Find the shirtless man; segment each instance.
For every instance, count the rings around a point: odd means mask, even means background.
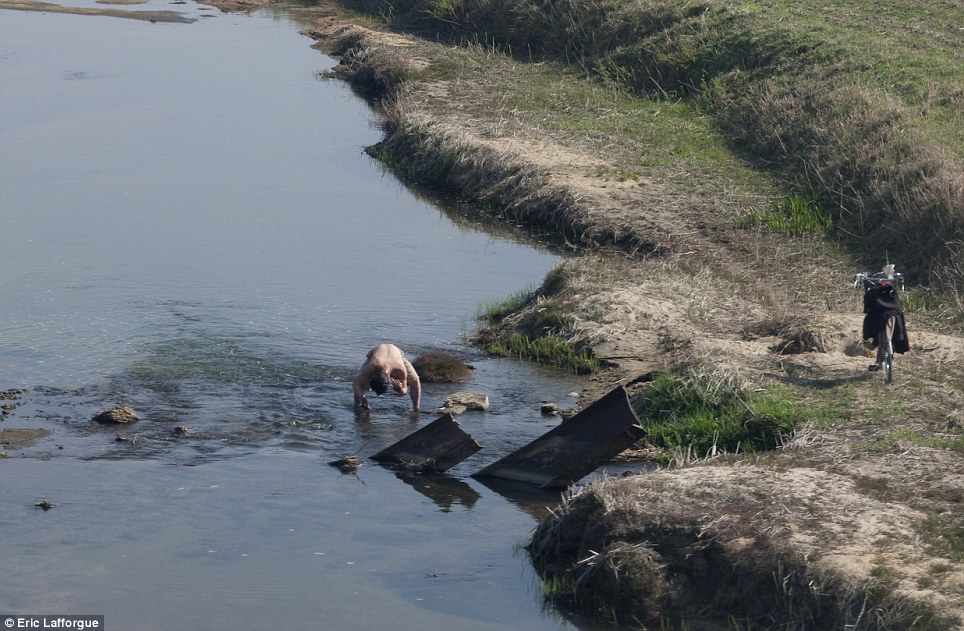
[[[409,394],[415,411],[419,411],[421,388],[418,374],[399,348],[392,344],[381,344],[370,351],[358,375],[353,383],[355,410],[371,410],[370,405],[364,393],[368,390],[372,390],[380,396],[390,387],[400,395]]]

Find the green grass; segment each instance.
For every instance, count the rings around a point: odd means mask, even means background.
[[[918,446],[942,449],[947,449],[964,452],[964,435],[950,436],[952,435],[930,436],[926,436],[916,430],[903,427],[895,428],[891,433],[891,437],[893,441],[904,440]]]
[[[573,320],[570,309],[558,297],[568,284],[563,266],[557,266],[548,273],[539,289],[527,289],[514,293],[507,298],[483,307],[478,318],[491,328],[478,338],[485,350],[495,355],[528,359],[540,363],[558,366],[577,374],[589,374],[599,369],[599,361],[589,347],[578,349],[567,339],[566,334],[571,332]],[[518,329],[526,332],[500,333],[496,326],[511,315],[519,315],[521,319]]]
[[[933,517],[927,520],[923,526],[923,532],[925,539],[935,550],[946,556],[954,563],[964,563],[964,527],[960,523],[952,524],[945,523]]]
[[[805,407],[779,392],[751,392],[732,382],[718,379],[686,369],[661,374],[635,399],[634,406],[646,431],[646,442],[669,451],[680,449],[689,450],[699,457],[714,452],[754,452],[776,448],[805,417]]]
[[[508,357],[516,357],[535,361],[539,363],[559,366],[577,374],[588,374],[596,371],[599,366],[599,361],[594,355],[591,349],[587,348],[577,351],[571,343],[555,334],[550,334],[539,337],[531,338],[527,335],[514,333],[507,337],[494,340],[485,347],[487,351],[496,355]]]
[[[497,324],[510,315],[517,312],[536,297],[536,291],[530,287],[512,294],[503,300],[492,303],[482,308],[479,318],[489,325]]]
[[[860,257],[872,258],[883,249],[901,261],[913,280],[930,282],[945,291],[964,288],[964,274],[957,263],[964,255],[964,211],[954,187],[964,161],[964,35],[964,5],[954,0],[919,3],[891,0],[869,3],[857,0],[745,2],[706,0],[697,4],[671,0],[587,0],[470,2],[466,0],[355,0],[349,3],[391,16],[388,23],[413,25],[456,42],[484,42],[495,66],[500,53],[528,63],[525,75],[512,82],[498,82],[479,98],[479,106],[505,113],[505,125],[556,130],[619,154],[618,168],[627,174],[654,169],[677,173],[703,170],[695,179],[719,169],[732,181],[746,181],[748,170],[775,177],[790,189],[812,194],[835,219],[834,237]],[[782,214],[767,208],[751,220],[780,231],[815,233],[824,230],[823,215],[812,216],[806,225],[777,221]]]
[[[829,213],[824,210],[816,200],[797,195],[785,197],[782,204],[774,204],[762,210],[754,208],[737,220],[737,227],[746,228],[764,226],[771,231],[796,236],[825,236],[833,226],[833,221]]]
[[[578,73],[572,73],[570,79],[560,85],[555,77],[545,79],[546,83],[530,82],[524,90],[509,92],[506,104],[518,111],[537,111],[554,108],[558,102],[581,103],[582,107],[568,109],[562,117],[542,120],[547,126],[585,137],[587,141],[605,144],[613,138],[632,138],[633,142],[623,149],[627,152],[623,159],[637,167],[620,169],[625,174],[637,173],[646,168],[664,168],[687,164],[711,171],[724,168],[735,172],[745,168],[733,155],[709,118],[688,102],[639,97],[625,90],[605,86]]]
[[[896,427],[871,442],[854,442],[854,448],[873,453],[886,453],[896,448],[901,440],[919,447],[924,447],[936,449],[945,449],[964,452],[964,435],[955,435],[928,436],[915,429],[903,427]]]

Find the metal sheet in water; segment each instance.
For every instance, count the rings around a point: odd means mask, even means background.
[[[574,483],[640,439],[646,433],[630,404],[626,390],[621,385],[568,420],[521,448],[472,475],[479,478],[493,477],[537,484],[544,488],[562,488]]]
[[[443,472],[482,449],[481,445],[471,436],[462,430],[451,414],[447,413],[431,423],[371,456],[373,460],[405,465],[438,472]]]

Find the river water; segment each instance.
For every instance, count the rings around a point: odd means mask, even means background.
[[[196,21],[170,25],[114,18],[0,10],[0,389],[25,389],[0,428],[47,429],[50,435],[0,460],[0,613],[104,615],[109,629],[547,629],[594,628],[544,606],[534,572],[519,547],[556,497],[492,491],[469,475],[549,429],[554,422],[539,415],[542,401],[574,406],[578,379],[522,362],[486,357],[464,346],[480,306],[539,283],[558,257],[534,244],[460,221],[440,203],[407,189],[361,151],[380,138],[376,115],[344,85],[317,76],[335,63],[316,51],[284,14],[227,15],[204,6],[155,0],[132,8],[179,10]],[[370,455],[437,417],[410,414],[407,398],[375,397],[370,417],[354,416],[350,382],[372,345],[395,341],[412,356],[434,348],[461,355],[476,368],[470,382],[458,386],[426,384],[422,406],[432,408],[456,388],[489,394],[491,411],[461,415],[458,422],[486,447],[444,476],[406,477],[371,463],[349,476],[326,463],[347,454]],[[117,404],[133,406],[142,420],[121,430],[94,425],[90,417]],[[47,512],[34,506],[43,499],[57,505]]]

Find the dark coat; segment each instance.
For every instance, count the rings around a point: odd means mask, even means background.
[[[873,339],[875,347],[879,345],[878,334],[892,315],[896,318],[894,332],[891,340],[895,354],[909,352],[909,339],[907,333],[905,320],[896,289],[891,285],[880,285],[869,288],[864,295],[864,318],[862,330],[863,339]]]

